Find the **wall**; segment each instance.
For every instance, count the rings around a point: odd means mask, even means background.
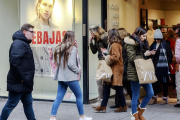
[[[169,26],[167,27],[172,27],[172,25],[178,25],[176,24],[180,23],[180,11],[164,11],[165,15],[165,24]]]
[[[158,19],[165,18],[165,12],[161,10],[158,10],[148,9],[148,19]]]
[[[0,35],[1,37],[0,42],[1,42],[0,46],[1,50],[0,69],[1,72],[0,73],[1,78],[0,81],[0,96],[6,96],[8,95],[6,91],[7,85],[6,83],[7,79],[7,75],[9,68],[9,49],[12,42],[12,36],[15,31],[19,30],[19,26],[18,9],[18,0],[0,0],[0,17],[1,15],[0,22]]]

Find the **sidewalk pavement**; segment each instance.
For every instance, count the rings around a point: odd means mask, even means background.
[[[180,120],[180,108],[175,108],[173,105],[176,103],[170,103],[166,105],[155,104],[157,105],[149,105],[148,104],[147,109],[144,114],[146,120]],[[128,108],[128,112],[118,113],[114,113],[114,109],[110,109],[109,106],[113,104],[114,104],[114,99],[110,99],[108,104],[107,111],[106,113],[97,113],[92,109],[91,105],[84,105],[84,109],[85,113],[86,116],[93,117],[93,120],[131,120],[131,116],[130,115],[131,110],[132,109]],[[75,103],[61,103],[57,115],[57,120],[79,120],[78,111]],[[53,102],[39,101],[34,101],[33,104],[35,115],[37,120],[49,120],[52,106]],[[10,115],[8,120],[26,120],[26,118],[23,111],[23,106],[21,102],[19,102],[19,103],[17,106]],[[0,113],[1,111],[7,100],[8,99],[0,98]],[[131,104],[130,103],[129,99],[127,102],[127,105]]]

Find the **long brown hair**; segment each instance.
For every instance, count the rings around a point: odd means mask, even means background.
[[[120,43],[122,46],[123,41],[120,36],[118,30],[117,30],[114,28],[108,31],[109,40],[107,41],[111,44],[115,42]]]
[[[61,58],[63,54],[64,57],[63,62],[63,66],[65,69],[65,66],[69,58],[70,52],[72,51],[72,47],[75,46],[75,40],[76,42],[75,37],[75,35],[73,31],[67,31],[65,34],[65,35],[62,41],[55,49],[54,57],[54,61],[56,64],[57,66],[58,64],[59,61],[59,64],[61,67]],[[60,60],[58,61],[56,60]]]
[[[167,33],[166,36],[166,40],[168,40],[170,38],[174,38],[175,37],[175,33],[174,30],[170,29]]]

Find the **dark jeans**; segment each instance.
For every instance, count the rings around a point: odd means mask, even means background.
[[[154,96],[157,96],[158,90],[158,84],[161,83],[163,87],[163,96],[166,97],[167,97],[168,93],[168,78],[167,76],[166,82],[167,83],[163,82],[162,78],[157,77],[158,81],[152,84],[154,92]]]
[[[32,96],[31,92],[9,92],[8,100],[3,109],[1,115],[0,120],[7,120],[9,116],[12,111],[17,105],[19,102],[20,99],[23,104],[24,110],[24,112],[25,114],[27,119],[30,120],[36,120],[35,117],[32,104],[33,102]]]
[[[123,87],[125,87],[126,88],[128,93],[130,95],[131,101],[132,99],[132,94],[131,85],[130,81],[126,81],[128,80],[124,81],[123,82]],[[117,92],[116,90],[115,99],[115,104],[119,106],[120,106],[120,99],[121,99],[118,93]]]
[[[103,99],[101,105],[102,106],[107,106],[108,101],[109,99],[110,93],[111,85],[105,85],[107,84],[103,85]],[[123,92],[123,86],[115,86],[116,91],[118,95],[119,95],[121,99],[120,98],[120,103],[122,107],[126,106],[126,103],[125,98]]]

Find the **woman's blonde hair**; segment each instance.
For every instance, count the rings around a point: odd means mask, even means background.
[[[105,33],[106,31],[101,27],[97,25],[95,26],[93,26],[90,28],[89,29],[95,36],[98,41],[101,37],[101,35]]]
[[[122,40],[126,37],[130,35],[125,29],[126,28],[120,28],[118,29],[117,29],[119,33],[120,37]]]

